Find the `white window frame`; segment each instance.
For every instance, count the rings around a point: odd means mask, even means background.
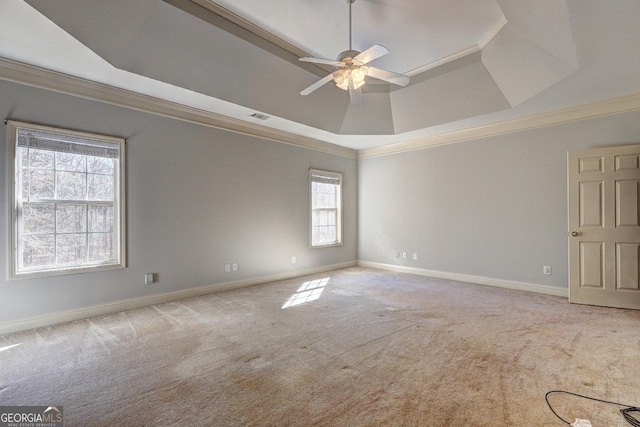
[[[119,138],[8,120],[7,125],[7,154],[8,210],[8,244],[9,266],[8,271],[10,280],[65,275],[126,268],[126,233],[125,155],[125,138]],[[85,145],[113,150],[117,148],[119,156],[115,162],[114,177],[114,201],[104,202],[86,200],[87,208],[91,205],[106,205],[113,206],[114,221],[113,226],[113,242],[114,254],[112,260],[60,265],[54,265],[28,268],[21,266],[22,230],[22,223],[21,218],[23,201],[20,185],[19,172],[21,168],[18,152],[18,131],[32,131],[40,134],[44,133],[57,136],[62,141],[81,141]],[[40,203],[54,203],[62,205],[75,202],[62,199],[54,198]],[[58,237],[58,232],[54,230],[54,235]],[[81,205],[83,201],[75,201]],[[85,233],[89,234],[88,228]]]
[[[311,248],[319,248],[340,246],[343,244],[342,219],[342,191],[343,177],[342,173],[310,168],[309,171],[309,192],[310,196],[309,200],[309,236]],[[314,240],[314,226],[313,221],[314,211],[318,209],[314,205],[314,190],[313,186],[314,182],[320,182],[329,183],[336,186],[336,190],[335,194],[336,200],[336,208],[334,209],[336,213],[336,240],[331,242],[317,243]]]

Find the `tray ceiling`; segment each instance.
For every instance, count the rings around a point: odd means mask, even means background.
[[[638,92],[640,32],[630,16],[640,16],[640,7],[635,0],[618,0],[604,3],[596,0],[546,0],[542,2],[519,0],[357,0],[353,6],[353,47],[361,51],[376,43],[386,45],[392,52],[371,65],[412,76],[411,84],[404,89],[372,81],[365,85],[364,102],[358,106],[349,105],[348,94],[329,84],[305,98],[298,92],[330,71],[296,61],[303,54],[331,59],[348,47],[348,6],[345,0],[212,1],[208,0],[56,0],[23,0],[0,4],[0,22],[5,29],[0,44],[1,56],[125,88],[136,87],[143,93],[203,107],[213,112],[254,123],[250,113],[259,112],[271,117],[260,124],[355,149],[364,149],[536,113]],[[22,20],[31,21],[33,44],[13,35]],[[56,62],[56,58],[74,57],[65,62]]]

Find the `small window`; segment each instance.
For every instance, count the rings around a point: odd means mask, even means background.
[[[341,194],[342,174],[314,169],[310,169],[311,219],[311,247],[318,247],[334,246],[342,244],[342,214],[341,209],[342,199]]]
[[[10,225],[11,243],[10,278],[58,275],[125,267],[124,208],[124,139],[96,135],[10,121],[8,125],[9,169],[12,184]]]

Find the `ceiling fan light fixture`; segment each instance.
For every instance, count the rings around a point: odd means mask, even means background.
[[[369,69],[364,66],[351,66],[351,67],[339,69],[333,73],[333,79],[337,87],[348,92],[350,85],[353,89],[357,89],[361,87],[365,84],[365,78]]]
[[[409,77],[374,67],[364,65],[389,53],[388,49],[384,46],[376,44],[361,52],[352,49],[351,18],[351,6],[355,0],[346,0],[349,5],[349,49],[340,53],[336,60],[308,57],[298,58],[303,62],[330,65],[338,69],[300,92],[301,95],[307,95],[333,80],[338,88],[349,92],[352,105],[356,105],[362,102],[362,92],[360,88],[366,83],[365,79],[368,74],[373,78],[404,87],[409,84]]]
[[[343,68],[338,70],[333,73],[333,79],[337,87],[343,90],[348,90],[349,78],[350,78],[349,71],[349,70]]]
[[[358,66],[351,70],[351,74],[350,75],[351,79],[354,89],[361,87],[365,82],[365,77],[368,72],[368,68],[364,66]]]

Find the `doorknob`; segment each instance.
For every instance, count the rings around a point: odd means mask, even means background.
[[[580,236],[579,235],[580,233],[573,231],[575,232],[571,232],[571,236],[574,237]]]

